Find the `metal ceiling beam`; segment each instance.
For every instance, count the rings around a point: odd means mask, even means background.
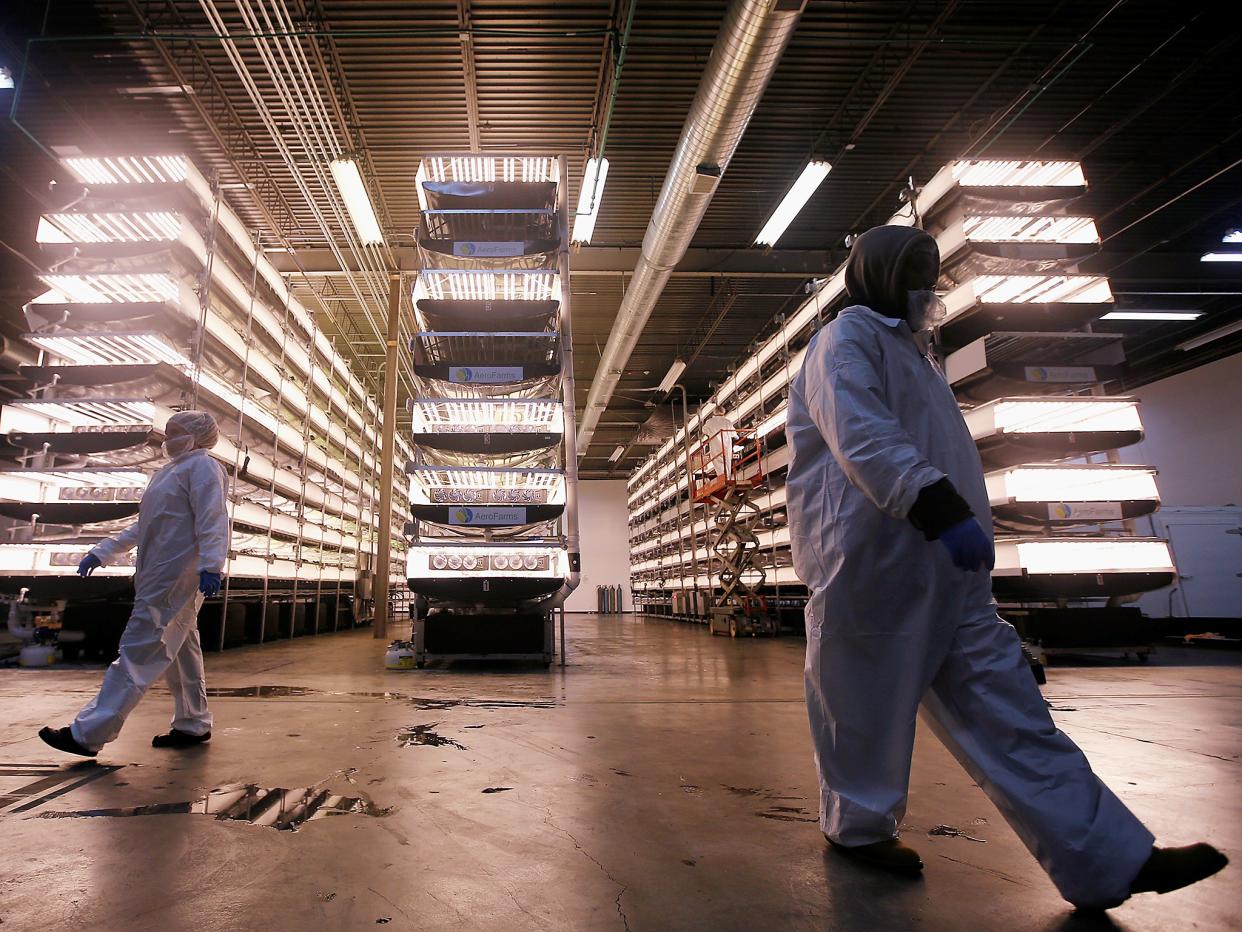
[[[714,276],[804,278],[829,276],[838,267],[843,255],[834,256],[829,250],[800,250],[788,249],[766,250],[750,248],[690,248],[671,274],[682,276]],[[575,249],[572,275],[597,276],[631,275],[640,254],[639,247],[585,246]],[[311,248],[290,253],[277,251],[268,256],[280,272],[292,274],[305,270],[310,275],[319,277],[343,273],[333,253],[329,249]],[[414,247],[392,247],[400,271],[415,271],[421,266]]]

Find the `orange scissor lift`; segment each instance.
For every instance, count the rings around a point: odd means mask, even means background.
[[[754,530],[764,517],[753,500],[754,493],[764,486],[762,441],[753,430],[725,430],[705,438],[691,458],[689,481],[691,500],[710,509],[710,573],[718,572],[719,587],[713,585],[709,624],[712,635],[745,636],[776,636],[779,632],[779,618],[769,611],[766,599],[759,592],[766,580],[766,572],[757,562],[759,542]]]

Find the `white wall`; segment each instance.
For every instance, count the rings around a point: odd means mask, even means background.
[[[580,585],[566,602],[566,612],[596,611],[597,606],[596,586],[621,584],[624,594],[624,607],[629,611],[629,554],[627,494],[625,480],[590,480],[579,482],[579,522],[581,539],[582,573]]]
[[[1242,353],[1139,388],[1134,394],[1142,401],[1141,414],[1146,436],[1143,442],[1118,451],[1123,462],[1154,466],[1160,471],[1156,481],[1165,507],[1242,505]]]

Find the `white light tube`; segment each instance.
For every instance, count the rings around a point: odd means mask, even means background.
[[[669,369],[661,381],[658,386],[658,392],[665,393],[670,392],[687,367],[687,363],[683,360],[679,358],[674,360]]]
[[[361,241],[367,245],[374,245],[383,243],[383,235],[357,164],[353,159],[336,159],[329,164],[338,189],[343,199],[355,230]]]
[[[982,405],[964,413],[973,437],[977,440],[1000,433],[1053,433],[1138,431],[1142,429],[1137,403],[1130,398],[1100,399],[1085,397],[1078,398],[1046,399],[1003,399]]]
[[[1206,262],[1242,262],[1242,251],[1237,252],[1210,252],[1205,254],[1201,257],[1201,261]]]
[[[774,211],[754,241],[755,245],[773,247],[831,170],[831,164],[825,161],[813,160],[806,165],[798,178]]]
[[[165,242],[176,240],[181,232],[182,218],[174,212],[163,211],[159,212],[107,213],[80,213],[70,212],[47,214],[40,218],[36,238],[39,244],[58,243],[102,244],[107,243]]]
[[[134,184],[179,182],[186,179],[188,172],[187,161],[184,156],[122,156],[109,158],[81,157],[63,159],[63,163],[82,183],[99,185],[114,184]]]
[[[625,451],[625,445],[618,445],[610,455],[608,459],[608,463],[616,463],[621,458]]]
[[[961,160],[952,163],[952,174],[959,184],[968,187],[1000,187],[1004,186],[1027,187],[1081,187],[1087,184],[1079,163],[1071,161],[968,160]]]
[[[964,234],[968,240],[994,242],[1030,242],[1076,244],[1091,244],[1099,242],[1099,236],[1093,219],[1089,217],[968,215],[962,221]]]
[[[1081,467],[1035,466],[1021,466],[989,473],[984,478],[993,505],[1015,502],[1035,502],[1147,501],[1159,499],[1154,470],[1144,467],[1102,465]]]
[[[1150,311],[1134,310],[1117,310],[1103,315],[1100,320],[1153,321],[1191,321],[1203,316],[1203,312],[1193,311],[1170,311],[1154,310]]]
[[[998,569],[1005,550],[1016,548],[1018,566],[1029,574],[1085,574],[1139,572],[1174,572],[1174,566],[1167,542],[1160,540],[1118,538],[1075,540],[1060,539],[1009,541],[1002,539],[997,542]]]
[[[1242,229],[1238,229],[1229,232],[1222,238],[1222,242],[1228,244],[1242,244]]]
[[[608,159],[598,160],[590,157],[586,162],[571,240],[576,243],[588,244],[591,240],[602,201],[604,188],[609,166]]]

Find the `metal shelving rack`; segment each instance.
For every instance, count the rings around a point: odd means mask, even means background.
[[[579,581],[577,494],[566,169],[565,158],[518,153],[501,155],[453,154],[426,156],[416,177],[422,217],[417,235],[422,266],[412,293],[418,331],[411,343],[418,396],[411,400],[414,454],[407,466],[411,505],[408,585],[417,596],[413,621],[415,666],[437,659],[520,659],[551,663],[556,652],[554,628],[559,617],[561,663],[565,664],[563,602]]]
[[[947,373],[984,459],[998,536],[994,589],[1006,612],[1015,619],[1051,618],[1103,636],[1127,625],[1142,640],[1137,610],[1120,607],[1127,597],[1170,584],[1176,573],[1166,541],[1134,537],[1130,521],[1159,507],[1152,469],[1117,466],[1114,451],[1143,437],[1136,400],[1105,397],[1101,387],[1124,359],[1117,336],[1091,332],[1091,323],[1113,308],[1107,277],[1082,273],[1077,266],[1099,246],[1093,221],[1073,209],[1087,183],[1077,162],[961,160],[948,164],[922,188],[909,193],[890,223],[921,226],[936,237],[943,259],[940,286],[950,313],[936,335]],[[751,429],[764,445],[762,469],[770,484],[757,501],[767,521],[758,536],[769,600],[794,614],[807,595],[791,566],[784,486],[790,452],[783,435],[787,394],[814,331],[847,303],[843,268],[809,288],[808,299],[744,360],[684,426],[630,476],[629,487],[632,595],[638,610],[705,622],[709,593],[718,590],[718,568],[707,561],[705,514],[688,496],[688,466],[702,442],[701,426],[713,415],[727,416],[737,429]]]
[[[33,387],[28,398],[0,409],[8,463],[0,469],[0,514],[15,522],[0,545],[0,587],[27,588],[37,598],[116,601],[127,588],[133,560],[100,569],[89,581],[71,577],[90,545],[133,521],[145,483],[162,462],[157,452],[166,420],[175,410],[196,407],[216,415],[222,439],[211,455],[227,472],[232,542],[224,590],[203,615],[215,619],[214,646],[331,631],[370,620],[370,577],[383,570],[400,580],[404,554],[398,550],[389,568],[374,567],[380,413],[370,393],[265,255],[264,247],[187,157],[173,156],[66,157],[64,167],[85,186],[69,208],[42,216],[36,239],[54,264],[42,279],[48,290],[26,305],[27,340],[39,353],[39,363],[22,368]]]

